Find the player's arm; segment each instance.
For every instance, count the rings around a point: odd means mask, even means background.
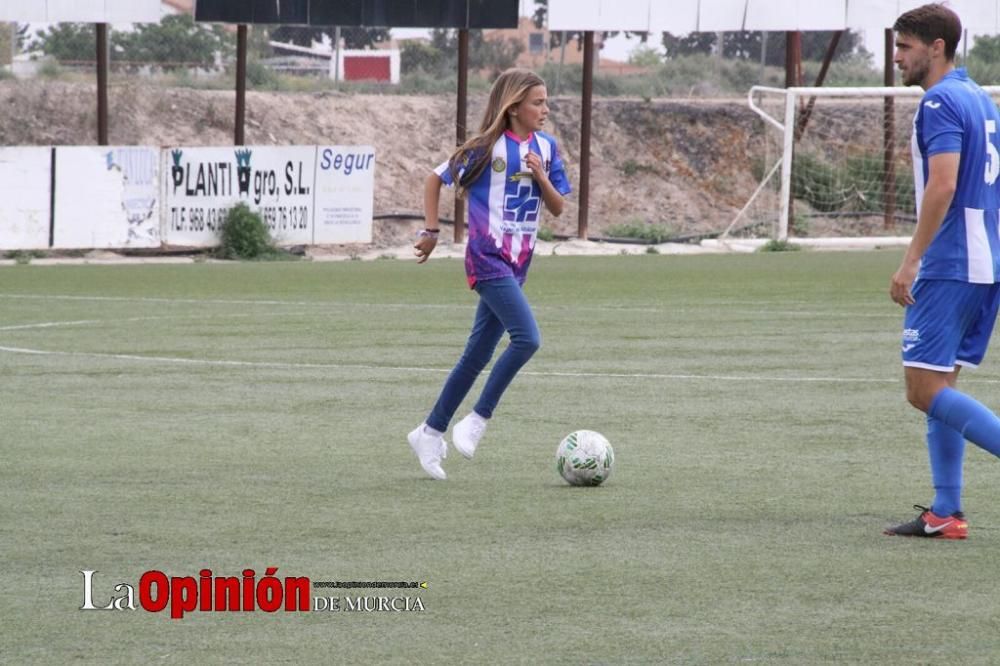
[[[921,203],[919,218],[912,238],[900,267],[892,277],[890,289],[891,299],[903,307],[914,302],[911,292],[911,288],[918,272],[921,259],[938,231],[950,206],[956,190],[959,169],[960,153],[940,153],[929,157],[929,176]]]
[[[526,164],[540,188],[543,201],[548,211],[553,215],[557,217],[562,214],[564,207],[564,200],[562,195],[558,192],[546,173],[540,156],[534,153],[529,153],[525,159]]]
[[[414,246],[414,253],[418,259],[417,263],[424,263],[436,247],[439,233],[439,210],[440,192],[443,181],[436,173],[432,172],[425,181],[424,200],[425,223],[424,228]]]

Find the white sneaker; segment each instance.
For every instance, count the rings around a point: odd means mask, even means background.
[[[488,421],[473,411],[454,426],[452,433],[454,446],[465,458],[471,459],[486,429]]]
[[[441,460],[447,456],[447,445],[442,436],[429,434],[425,430],[425,424],[421,423],[418,427],[409,433],[407,438],[410,445],[417,457],[423,470],[435,480],[445,480],[447,476],[441,465]]]

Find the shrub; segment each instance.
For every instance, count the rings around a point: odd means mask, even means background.
[[[656,167],[646,164],[640,163],[633,159],[627,159],[621,166],[621,170],[626,176],[631,177],[641,172],[643,173],[656,174],[658,173]]]
[[[844,198],[842,178],[837,168],[819,158],[807,153],[795,155],[795,165],[792,171],[792,193],[794,198],[806,200],[814,209],[824,212],[837,211],[840,207]]]
[[[862,200],[857,207],[859,210],[874,211],[884,210],[884,202],[885,196],[883,180],[884,176],[882,155],[868,154],[849,158],[846,165],[847,176],[850,182],[858,183],[856,195]],[[915,210],[915,195],[912,170],[897,166],[895,173],[895,200],[897,209],[906,210]]]
[[[760,247],[758,251],[761,252],[780,252],[797,251],[801,250],[801,247],[787,240],[782,240],[772,239]]]
[[[882,155],[873,153],[850,157],[842,164],[835,164],[813,154],[803,153],[795,155],[796,164],[792,174],[792,191],[795,198],[807,201],[811,207],[820,212],[849,211],[880,211],[884,209],[883,175]],[[895,198],[897,209],[913,209],[915,205],[913,175],[908,169],[896,167]]]
[[[41,78],[50,79],[55,79],[61,77],[63,70],[57,61],[51,58],[47,58],[42,61],[42,65],[38,68],[37,73]]]
[[[668,227],[661,225],[655,225],[640,223],[628,223],[630,224],[614,225],[608,228],[607,235],[613,238],[632,238],[641,240],[651,244],[658,244],[664,242],[674,235],[673,230]]]
[[[12,251],[8,251],[3,254],[3,258],[14,260],[19,265],[26,265],[30,263],[32,259],[46,257],[46,252],[35,250],[14,250]]]
[[[269,90],[274,91],[280,89],[280,78],[276,72],[263,63],[257,60],[252,59],[247,61],[246,70],[246,79],[248,84],[252,89],[261,90]]]
[[[241,203],[230,210],[221,227],[221,240],[217,255],[221,259],[274,259],[284,254],[273,245],[267,228],[260,215],[250,210],[246,204]]]

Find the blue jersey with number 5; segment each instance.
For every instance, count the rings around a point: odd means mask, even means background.
[[[929,173],[928,159],[932,156],[944,153],[960,153],[960,160],[956,191],[940,228],[924,255],[919,274],[920,278],[959,280],[972,283],[1000,283],[1000,185],[1000,113],[991,97],[968,76],[964,67],[950,72],[924,94],[915,117],[912,147],[918,215]]]

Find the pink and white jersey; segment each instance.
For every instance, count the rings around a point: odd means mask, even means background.
[[[524,140],[509,131],[494,144],[489,164],[477,180],[467,188],[468,216],[468,238],[465,261],[467,277],[470,287],[481,281],[513,276],[523,285],[531,261],[543,205],[540,187],[534,180],[524,161],[529,151],[540,156],[551,183],[560,194],[565,195],[571,191],[554,137],[538,131]],[[447,160],[434,170],[445,185],[455,185]],[[460,180],[465,169],[461,165],[457,173]]]

